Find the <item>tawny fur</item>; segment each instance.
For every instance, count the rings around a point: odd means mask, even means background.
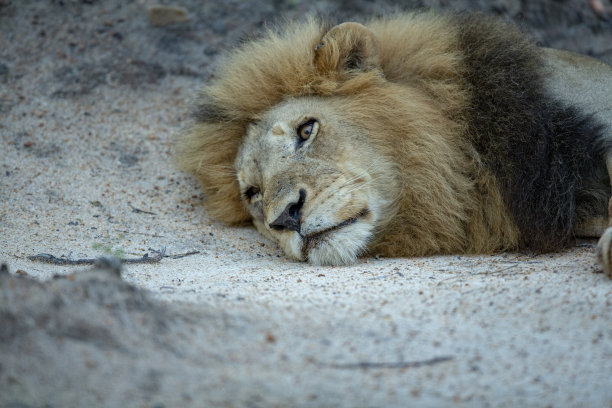
[[[426,14],[404,14],[362,25],[349,23],[331,29],[313,19],[303,24],[289,25],[284,31],[267,33],[262,39],[249,43],[234,51],[220,64],[214,80],[203,88],[196,114],[196,121],[180,141],[179,152],[182,168],[195,174],[202,183],[206,196],[206,208],[214,218],[230,223],[242,223],[252,218],[241,199],[234,162],[250,123],[257,122],[272,108],[290,98],[310,96],[329,97],[349,122],[369,136],[384,163],[378,165],[394,170],[378,176],[377,183],[399,187],[388,193],[393,204],[383,214],[368,248],[371,253],[389,256],[415,256],[439,253],[484,253],[518,248],[525,241],[508,207],[507,194],[500,190],[500,182],[487,159],[474,145],[475,136],[470,125],[473,93],[466,78],[471,68],[467,66],[460,20],[455,17]],[[493,27],[490,23],[485,27],[500,36],[507,35],[524,38],[515,28],[504,24]],[[525,47],[528,54],[533,53],[531,42],[521,40],[517,47]]]

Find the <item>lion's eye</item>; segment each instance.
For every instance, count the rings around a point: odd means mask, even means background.
[[[252,186],[251,185],[244,193],[245,197],[250,200],[251,198],[260,192],[260,189],[256,187]]]
[[[302,143],[307,140],[311,137],[316,135],[318,131],[319,127],[318,121],[311,119],[299,126],[297,130],[298,135],[300,138]]]

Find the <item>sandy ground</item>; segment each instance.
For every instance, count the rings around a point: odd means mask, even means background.
[[[147,1],[0,2],[0,259],[10,270],[0,272],[0,407],[111,406],[491,406],[612,407],[612,281],[604,276],[594,260],[594,241],[582,241],[562,253],[535,256],[529,253],[486,256],[448,256],[412,259],[364,259],[351,267],[316,267],[287,260],[276,246],[250,228],[231,228],[210,220],[200,204],[204,198],[193,179],[172,167],[173,139],[185,123],[196,87],[208,78],[219,53],[279,17],[296,18],[314,11],[350,19],[394,9],[393,3],[352,2],[177,2],[189,11],[189,22],[154,28],[147,19]],[[610,20],[593,12],[586,2],[462,2],[454,4],[516,19],[542,43],[608,58],[612,35]],[[112,255],[129,259],[158,256],[164,250],[161,262],[125,265],[120,280],[112,267],[56,266],[30,260],[26,257],[44,252],[67,260]],[[448,2],[407,2],[415,6],[445,7]]]

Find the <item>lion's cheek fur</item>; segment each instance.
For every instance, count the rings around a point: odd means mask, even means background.
[[[366,249],[368,244],[372,237],[373,228],[372,224],[365,222],[357,222],[353,224],[333,233],[329,236],[316,243],[307,253],[307,260],[311,263],[317,265],[347,265],[355,263],[357,259]]]

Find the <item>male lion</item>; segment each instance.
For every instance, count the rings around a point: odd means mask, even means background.
[[[458,253],[486,253],[524,248],[545,252],[566,246],[576,235],[597,236],[605,231],[612,165],[612,66],[565,51],[538,48],[514,26],[480,15],[406,14],[360,24],[349,22],[330,28],[312,19],[246,44],[231,53],[200,97],[194,124],[181,140],[180,157],[183,167],[197,175],[204,188],[208,213],[220,220],[234,224],[251,220],[262,234],[278,243],[289,257],[318,264],[350,264],[363,254],[406,256]],[[602,236],[599,247],[604,270],[610,275],[611,227]]]

